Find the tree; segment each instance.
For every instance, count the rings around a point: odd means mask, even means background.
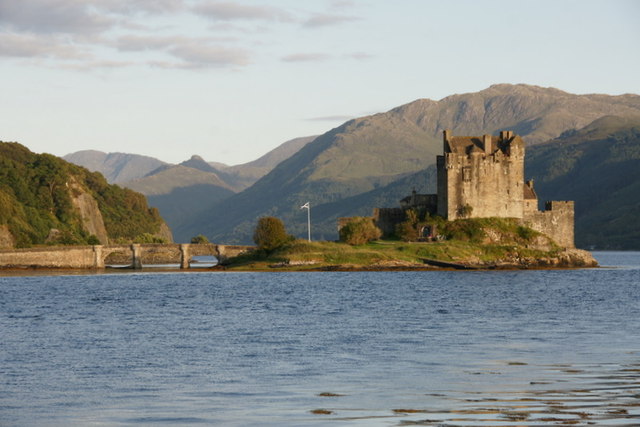
[[[194,244],[208,244],[209,242],[208,238],[205,236],[201,234],[191,238],[191,243]]]
[[[256,244],[261,250],[270,251],[275,250],[291,240],[291,237],[286,232],[284,225],[280,219],[273,217],[263,217],[258,220],[258,222],[254,232],[253,239]]]
[[[406,241],[417,241],[419,237],[419,221],[418,214],[415,210],[411,209],[405,212],[406,216],[406,220],[396,226],[396,234],[401,240]]]
[[[373,219],[369,217],[354,217],[349,219],[345,225],[339,231],[340,240],[351,245],[361,245],[373,240],[379,239],[382,235],[381,231],[374,223]]]

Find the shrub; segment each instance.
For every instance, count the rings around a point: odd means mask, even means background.
[[[259,249],[267,251],[275,250],[291,240],[291,237],[286,232],[284,225],[280,219],[273,217],[263,217],[258,220],[258,222],[254,232],[253,239]]]
[[[458,215],[462,218],[469,218],[471,215],[473,211],[473,207],[469,204],[465,204],[465,205],[459,208],[458,211]]]
[[[381,230],[377,227],[375,225],[372,218],[366,217],[354,217],[349,219],[347,223],[341,228],[339,233],[341,241],[351,245],[359,245],[364,244],[370,241],[379,239],[382,235]]]
[[[207,237],[201,234],[191,238],[191,243],[194,244],[206,244],[210,243]]]
[[[526,241],[529,241],[533,239],[538,233],[530,228],[528,227],[522,226],[518,226],[516,231],[517,231],[518,236]]]
[[[483,227],[483,222],[478,219],[458,219],[446,223],[443,231],[446,238],[451,239],[466,241],[479,242],[486,236]]]
[[[87,244],[92,245],[100,245],[101,243],[98,237],[92,234],[87,239]]]

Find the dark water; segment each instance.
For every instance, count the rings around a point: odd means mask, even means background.
[[[178,273],[16,277],[0,277],[0,426],[62,425],[382,425],[513,426],[564,425],[640,425],[640,253],[596,253],[601,264],[621,267],[568,271],[311,273]]]

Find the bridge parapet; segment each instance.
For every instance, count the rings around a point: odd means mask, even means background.
[[[118,264],[129,267],[139,269],[145,265],[164,264],[179,264],[181,268],[189,268],[190,259],[194,256],[210,255],[216,257],[221,265],[230,258],[254,249],[253,246],[206,244],[133,244],[129,245],[62,246],[4,250],[0,250],[0,268],[39,268],[62,269],[104,269],[107,264]]]

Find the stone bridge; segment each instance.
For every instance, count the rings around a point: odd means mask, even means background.
[[[215,256],[220,264],[224,264],[227,259],[252,250],[253,246],[220,245],[214,244],[133,244],[129,245],[62,246],[4,250],[0,250],[0,269],[17,268],[49,268],[72,269],[102,269],[109,265],[124,265],[138,270],[145,265],[170,264],[179,264],[182,269],[189,268],[193,256]]]

